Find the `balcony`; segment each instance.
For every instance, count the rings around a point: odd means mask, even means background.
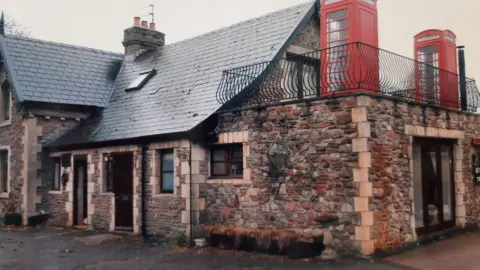
[[[461,80],[458,74],[437,68],[433,66],[387,51],[361,43],[351,43],[345,45],[314,51],[300,55],[287,53],[285,58],[255,64],[224,71],[222,80],[217,92],[217,100],[222,104],[228,104],[229,108],[247,107],[259,105],[273,105],[285,102],[320,99],[334,96],[341,93],[370,92],[386,96],[395,97],[409,101],[440,106],[456,110],[476,112],[480,105],[480,93],[475,81],[471,79],[466,78],[466,102],[461,100],[460,85]]]

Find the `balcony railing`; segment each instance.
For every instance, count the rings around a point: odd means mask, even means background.
[[[228,103],[233,106],[264,105],[288,101],[320,98],[342,93],[365,91],[370,91],[411,101],[438,105],[454,109],[460,109],[460,97],[459,76],[455,73],[440,69],[430,65],[387,51],[361,43],[351,43],[345,45],[314,51],[301,55],[289,54],[284,58],[268,62],[264,62],[224,71],[222,81],[217,92],[217,100],[223,104]],[[467,111],[476,111],[480,106],[480,93],[474,80],[467,79]]]

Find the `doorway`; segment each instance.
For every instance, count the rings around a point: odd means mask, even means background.
[[[417,233],[421,235],[430,233],[453,227],[455,224],[455,207],[454,184],[454,169],[453,156],[454,140],[430,139],[418,138],[414,140],[413,149],[414,171],[414,194],[415,222]]]
[[[76,155],[74,162],[74,178],[73,201],[73,219],[74,225],[82,226],[87,224],[87,216],[88,214],[87,207],[87,157],[83,156],[77,157]]]
[[[115,225],[116,229],[129,229],[133,228],[133,157],[132,153],[113,154],[114,161],[113,178],[113,189],[115,196]]]

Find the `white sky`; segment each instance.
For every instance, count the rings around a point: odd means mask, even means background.
[[[134,16],[139,15],[148,20],[149,4],[155,4],[155,8],[157,28],[166,34],[167,44],[198,35],[225,26],[283,8],[304,2],[305,0],[139,0],[0,0],[0,8],[30,29],[31,34],[36,38],[120,52],[122,51],[123,30],[132,25]],[[480,0],[379,0],[379,21],[380,47],[413,58],[413,36],[427,28],[451,29],[457,36],[457,43],[466,46],[467,66],[467,76],[480,79],[480,33],[478,29],[480,22]]]

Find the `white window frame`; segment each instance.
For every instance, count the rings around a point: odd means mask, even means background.
[[[0,151],[7,151],[7,192],[0,192],[0,198],[8,198],[11,190],[11,149],[9,145],[3,145],[1,146],[0,147]],[[0,185],[3,184],[3,179],[0,180],[2,180],[0,184]]]

